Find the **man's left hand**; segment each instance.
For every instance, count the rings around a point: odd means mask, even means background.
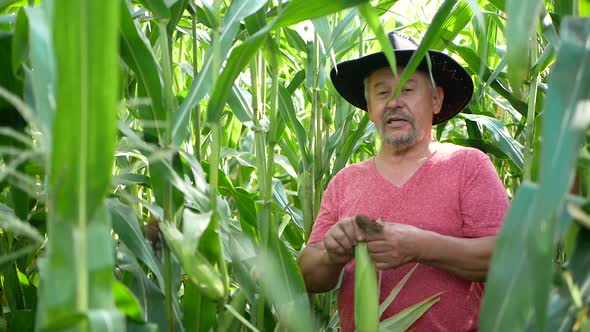
[[[428,232],[414,226],[388,222],[380,222],[383,226],[383,231],[378,234],[367,234],[366,239],[369,253],[373,259],[377,269],[382,270],[392,269],[413,261],[418,261],[421,256],[421,247],[424,237]]]

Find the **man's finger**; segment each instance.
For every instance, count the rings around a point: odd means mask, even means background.
[[[326,240],[330,240],[329,241],[330,248],[328,250],[339,255],[343,255],[348,254],[352,246],[349,242],[348,238],[339,230],[334,230],[333,233],[326,237]]]
[[[356,243],[356,241],[352,235],[351,237],[349,226],[345,225],[341,225],[336,231],[338,231],[334,233],[335,237],[341,245],[343,247],[347,249],[353,248]]]
[[[352,248],[355,246],[359,240],[357,236],[358,232],[356,228],[356,224],[353,218],[347,218],[341,221],[343,229],[343,231],[349,240]]]
[[[367,242],[367,246],[369,253],[374,254],[379,253],[386,252],[391,250],[391,245],[385,241],[381,240],[374,240],[376,241],[371,241]]]

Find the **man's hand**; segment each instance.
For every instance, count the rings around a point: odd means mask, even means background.
[[[444,235],[409,225],[378,221],[383,227],[383,231],[379,233],[366,233],[366,239],[369,253],[375,262],[376,268],[380,270],[393,269],[410,262],[420,262],[446,271],[464,279],[483,282],[486,278],[489,265],[495,244],[496,236],[489,236],[477,238],[463,238]]]
[[[413,261],[418,261],[421,256],[422,236],[426,231],[410,225],[376,221],[383,225],[383,231],[379,233],[366,234],[366,238],[369,253],[375,262],[376,268],[380,270],[392,269]]]
[[[327,233],[323,241],[329,264],[344,264],[351,260],[354,256],[354,247],[357,243],[359,241],[363,239],[363,233],[359,230],[354,217],[347,217],[334,224]]]
[[[298,259],[298,264],[301,270],[305,283],[307,291],[313,293],[330,291],[335,287],[339,279],[340,274],[343,268],[354,256],[354,247],[358,241],[362,239],[362,235],[354,221],[355,218],[344,218],[332,226],[326,234],[323,240],[309,244],[305,247]]]

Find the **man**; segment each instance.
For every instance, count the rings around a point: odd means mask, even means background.
[[[386,318],[441,291],[441,299],[412,326],[416,331],[476,331],[483,288],[496,237],[509,205],[505,190],[488,157],[478,150],[433,141],[431,133],[432,125],[447,120],[461,111],[470,100],[473,90],[473,84],[469,75],[458,63],[443,53],[430,51],[432,80],[425,60],[394,99],[390,99],[399,82],[399,76],[394,76],[383,54],[378,53],[338,64],[331,72],[331,78],[338,92],[350,103],[367,111],[382,140],[382,147],[376,156],[363,162],[346,167],[331,180],[323,196],[320,211],[307,246],[298,260],[309,292],[325,292],[335,288],[342,270],[345,270],[337,299],[342,331],[353,331],[354,247],[359,240],[367,241],[370,254],[381,273],[380,301],[384,300],[406,273],[418,263],[421,263],[382,318]],[[397,33],[390,33],[389,38],[395,50],[400,75],[418,44],[412,39]],[[364,235],[353,220],[358,214],[381,220],[385,230],[379,235]]]

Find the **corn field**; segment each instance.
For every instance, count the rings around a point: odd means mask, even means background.
[[[511,198],[511,208],[499,236],[488,277],[480,320],[481,331],[590,331],[590,135],[590,17],[590,0],[378,0],[98,0],[0,0],[0,331],[337,331],[339,322],[335,292],[308,296],[296,261],[309,236],[326,185],[341,168],[374,155],[379,147],[376,131],[366,113],[355,109],[338,95],[327,75],[335,63],[380,50],[387,31],[398,30],[422,40],[420,50],[444,50],[465,66],[475,82],[474,97],[461,115],[434,127],[436,140],[479,148],[490,156]],[[405,330],[400,324],[391,331]]]

